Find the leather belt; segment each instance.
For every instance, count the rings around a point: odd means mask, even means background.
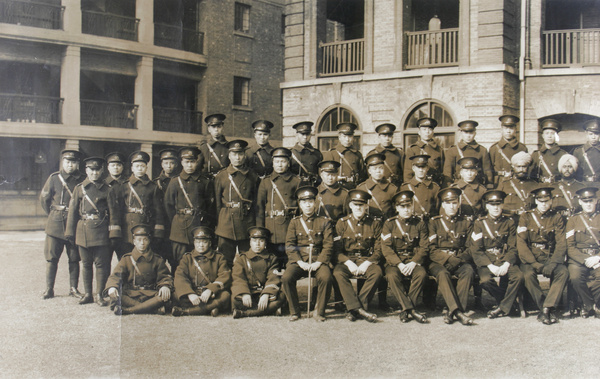
[[[497,175],[507,177],[511,176],[512,172],[513,171],[499,171],[498,170]]]
[[[356,257],[368,256],[368,250],[355,250],[348,255]]]
[[[491,254],[496,255],[500,254],[502,252],[502,248],[489,248],[485,251]]]
[[[409,256],[412,251],[412,249],[398,249],[397,248],[396,253],[403,256]]]
[[[559,177],[555,175],[551,175],[553,176],[542,176],[540,177],[540,181],[544,183],[553,183],[557,181]]]
[[[532,243],[531,245],[534,247],[541,249],[548,249],[548,245],[547,244],[537,243]]]
[[[143,208],[139,208],[129,207],[128,206],[127,213],[144,214],[144,212]]]
[[[579,250],[583,251],[581,252],[583,253],[592,256],[597,255],[600,251],[600,249],[596,248],[583,248]]]
[[[343,181],[351,183],[353,183],[355,180],[354,176],[346,177],[348,176],[338,176],[338,181]]]
[[[242,203],[240,202],[225,202],[224,204],[225,208],[240,208]]]
[[[177,210],[177,214],[189,215],[193,215],[196,214],[196,210],[191,208],[185,208],[183,209],[179,209]]]
[[[438,249],[441,251],[451,255],[455,255],[460,251],[457,249]]]
[[[64,205],[52,205],[51,208],[52,210],[61,211],[68,211],[68,206]]]
[[[81,217],[83,220],[99,220],[100,218],[101,217],[97,214],[85,214],[81,215]]]
[[[152,285],[142,286],[133,285],[132,284],[131,289],[136,290],[156,290],[156,285]]]
[[[275,211],[267,211],[265,212],[266,216],[271,217],[279,217],[286,216],[286,211],[284,210],[277,210]]]

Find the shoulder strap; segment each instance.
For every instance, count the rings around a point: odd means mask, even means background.
[[[324,212],[328,218],[333,219],[330,214],[326,207],[326,206],[323,201],[322,196],[319,194],[317,197],[317,198],[319,201],[319,209],[323,209],[324,211]]]
[[[129,256],[132,264],[133,264],[135,271],[138,275],[142,275],[141,272],[138,267],[136,262],[132,256],[131,255]],[[134,281],[135,283],[135,280]]]
[[[536,224],[539,230],[540,229],[542,228],[542,226],[540,222],[534,212],[531,212],[532,219],[533,219]]]
[[[250,263],[249,259],[244,255],[244,258],[246,262],[247,267],[250,273],[256,281],[258,287],[260,287],[262,286],[260,282],[254,272]]]
[[[353,234],[356,235],[356,232],[354,226],[352,225],[351,218],[353,217],[349,217],[347,220],[347,223]]]
[[[596,175],[596,172],[593,166],[590,161],[588,156],[584,148],[582,146],[582,152],[585,160],[591,171],[594,176]]]
[[[456,147],[459,155],[461,159],[464,158],[464,154],[462,150],[457,143]]]
[[[567,192],[566,191],[563,185],[559,181],[559,188],[563,194],[564,197],[569,205],[569,208],[573,209],[573,204],[571,199]]]
[[[270,179],[273,187],[274,193],[275,191],[282,202],[284,206],[287,210],[288,207],[287,204],[285,200],[281,194],[278,188],[272,179]]]
[[[242,195],[231,174],[228,174],[229,182],[230,180],[231,185],[239,197],[240,199],[240,201],[250,201],[246,199],[242,196]]]
[[[341,161],[339,162],[342,163],[342,161],[345,162],[348,167],[352,170],[352,166],[346,158],[344,154],[343,154],[337,150],[336,151],[340,157]],[[342,166],[340,163],[340,166],[339,171],[340,175],[342,175]]]
[[[408,186],[410,190],[414,193],[414,197],[415,201],[419,206],[422,209],[423,213],[427,214],[428,213],[424,207],[421,203],[416,193],[416,191],[412,185],[413,184],[408,183]]]
[[[194,207],[188,194],[183,185],[183,183],[180,176],[178,176],[178,181],[183,194],[190,208],[194,208]]]
[[[591,235],[598,246],[600,247],[600,242],[593,232],[590,226],[585,219],[586,218],[582,215],[584,214],[580,214],[580,217],[584,224],[587,230]]]
[[[308,170],[296,155],[294,152],[294,150],[292,150],[292,159],[297,162],[302,170],[303,170],[308,176],[309,172]],[[300,172],[299,175],[301,174]]]
[[[505,161],[509,164],[509,166],[511,165],[511,161],[510,160],[504,152],[502,148],[501,149],[499,145],[498,148],[498,150],[501,155]]]
[[[544,168],[548,174],[548,175],[552,175],[552,173],[550,169],[545,161],[545,160],[540,150],[539,152],[539,159],[541,164]]]
[[[140,197],[136,191],[135,190],[131,183],[131,182],[128,181],[129,189],[130,187],[131,192],[134,196],[138,202],[141,208],[144,208],[144,205]]]
[[[311,234],[310,233],[309,229],[306,223],[302,217],[301,215],[300,217],[300,221],[304,230],[306,233],[308,237],[309,241],[311,244],[314,243],[314,240]]]
[[[474,205],[473,203],[466,194],[467,193],[463,190],[461,194],[461,195],[467,202],[472,208]]]
[[[206,145],[212,155],[219,164],[221,168],[225,168],[224,167],[222,163],[219,159],[214,150],[211,146],[210,143],[207,142]]]
[[[399,222],[398,218],[395,218],[395,222],[401,233],[403,237],[407,237],[407,239],[410,239],[408,235],[402,227],[400,222]]]
[[[372,199],[375,203],[378,208],[383,212],[383,210],[380,204],[370,189],[366,188],[366,185],[365,188],[369,194],[370,194]]]
[[[211,283],[207,276],[202,269],[196,260],[192,256],[192,261],[193,261],[196,268],[200,273],[206,281],[206,282],[210,284]]]
[[[517,195],[524,204],[525,202],[525,198],[523,194],[517,187],[513,180],[513,179],[508,180],[510,181],[511,185],[515,191]]]
[[[63,186],[69,194],[72,199],[73,196],[72,192],[69,188],[65,180],[59,172],[58,175],[57,175]]]
[[[264,160],[261,154],[260,155],[260,150],[259,148],[256,152],[256,154],[261,163],[264,169],[265,167],[266,169],[266,165]]]
[[[81,185],[81,188],[85,198],[95,210],[99,215],[100,212],[96,205],[91,199],[88,195],[83,185]]]
[[[490,238],[494,239],[496,238],[492,232],[490,227],[489,226],[487,222],[487,220],[483,219],[482,222],[483,223],[486,230],[490,237]]]

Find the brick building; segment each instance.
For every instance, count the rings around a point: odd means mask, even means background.
[[[600,2],[583,0],[289,0],[286,5],[285,62],[285,80],[282,84],[283,100],[284,145],[292,145],[294,132],[289,126],[301,120],[310,120],[316,123],[316,145],[323,150],[336,144],[335,123],[351,120],[359,125],[357,142],[365,154],[377,144],[373,127],[388,121],[398,126],[394,143],[400,146],[410,145],[416,138],[415,120],[427,115],[436,118],[440,126],[435,130],[437,139],[447,148],[455,142],[456,124],[470,118],[479,122],[477,141],[488,147],[500,138],[499,115],[509,113],[521,117],[520,138],[533,152],[541,142],[537,124],[541,118],[554,117],[562,122],[564,131],[560,135],[560,143],[568,149],[584,141],[581,123],[592,116],[600,116],[600,19]]]
[[[227,114],[225,134],[251,138],[250,123],[258,119],[270,119],[277,125],[281,123],[281,92],[279,85],[283,78],[283,26],[284,0],[14,0],[0,0],[0,210],[0,230],[43,227],[45,216],[38,202],[39,191],[50,173],[57,170],[59,151],[64,148],[78,148],[88,156],[105,154],[112,151],[130,152],[137,148],[156,156],[166,146],[179,146],[200,142],[205,132],[204,115],[217,112]],[[279,127],[273,134],[273,139],[282,139]],[[156,175],[161,168],[155,163],[151,171]]]

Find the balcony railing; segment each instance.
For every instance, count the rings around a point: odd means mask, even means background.
[[[600,29],[581,29],[577,30],[569,30],[543,31],[543,67],[558,67],[581,66],[600,65]]]
[[[114,127],[119,128],[133,129],[136,128],[136,118],[138,106],[134,104],[130,104],[122,102],[112,102],[92,100],[81,100],[81,125]]]
[[[0,22],[28,26],[50,29],[62,29],[63,15],[65,7],[63,6],[44,3],[40,3],[28,1],[22,1],[0,0]]]
[[[353,74],[358,74],[364,72],[364,39],[349,40],[327,43],[323,43],[319,45],[322,50],[322,65],[321,76],[329,76]]]
[[[204,33],[191,29],[183,28],[179,26],[167,25],[168,24],[154,23],[155,29],[154,40],[155,46],[161,46],[201,54],[203,53]]]
[[[406,66],[407,69],[418,68],[441,67],[454,66],[458,65],[458,28],[433,31],[407,32],[407,36],[408,58]]]
[[[44,123],[61,124],[61,112],[63,99],[52,97],[17,94],[6,94],[4,93],[0,95],[0,121],[34,123]]]
[[[154,130],[159,131],[163,131],[185,133],[201,134],[202,130],[202,112],[198,111],[194,111],[172,108],[166,108],[154,107]]]
[[[82,32],[88,34],[134,41],[138,41],[138,29],[139,19],[107,13],[91,11],[82,11]]]

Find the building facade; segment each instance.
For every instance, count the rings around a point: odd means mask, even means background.
[[[256,119],[268,119],[281,126],[281,91],[279,86],[283,78],[284,32],[283,28],[284,0],[15,0],[0,0],[0,210],[0,230],[43,228],[45,216],[38,202],[39,192],[49,174],[59,169],[59,151],[64,148],[78,148],[87,156],[102,156],[113,151],[129,152],[140,149],[154,156],[154,164],[149,171],[155,175],[161,170],[156,158],[159,151],[167,146],[180,146],[199,143],[206,133],[203,116],[213,113],[226,113],[225,135],[251,138],[250,124]],[[273,139],[281,139],[281,128],[273,130]]]
[[[598,1],[570,0],[288,0],[286,7],[285,60],[285,80],[282,84],[283,100],[284,145],[292,145],[295,132],[288,127],[299,121],[310,120],[316,123],[316,145],[325,150],[335,145],[337,137],[334,127],[338,122],[352,121],[358,124],[357,142],[364,154],[377,144],[374,128],[381,123],[391,122],[398,127],[394,143],[398,146],[408,146],[416,140],[416,120],[426,116],[435,118],[439,125],[435,130],[436,137],[445,148],[454,144],[457,123],[468,118],[479,122],[477,140],[487,147],[499,139],[501,130],[498,117],[504,113],[521,117],[520,138],[532,152],[541,142],[538,121],[552,116],[564,124],[559,143],[568,149],[584,142],[582,123],[593,116],[600,116],[600,5]]]

